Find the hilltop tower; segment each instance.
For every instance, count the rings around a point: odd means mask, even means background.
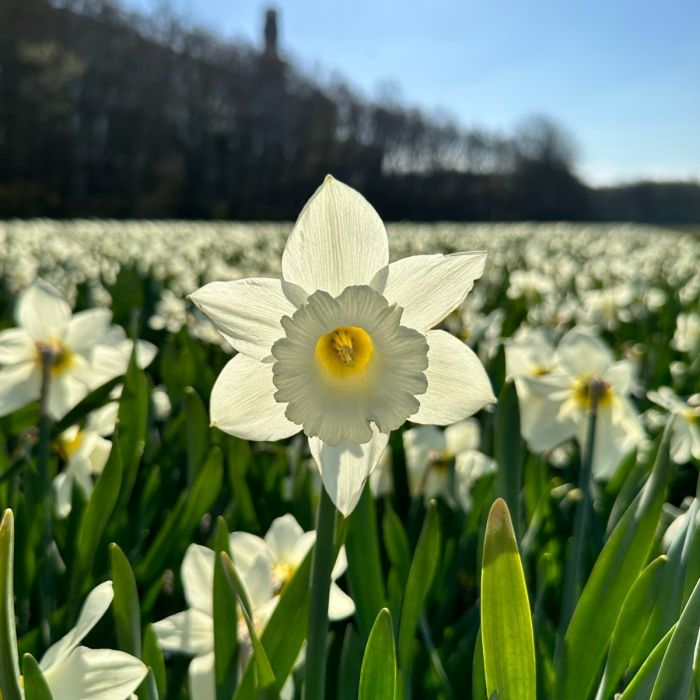
[[[265,13],[264,36],[264,54],[266,58],[277,60],[279,59],[278,52],[278,12],[273,8],[268,8]]]

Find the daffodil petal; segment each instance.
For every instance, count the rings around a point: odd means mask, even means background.
[[[478,421],[472,418],[458,422],[445,429],[445,441],[448,453],[456,455],[468,449],[478,450],[480,443],[480,430]]]
[[[54,287],[43,280],[39,279],[20,293],[15,310],[17,325],[21,327],[36,341],[62,340],[71,317],[71,310],[68,304]]]
[[[212,390],[210,405],[211,424],[225,432],[246,439],[260,441],[273,441],[286,438],[300,431],[300,426],[289,421],[285,415],[285,404],[278,403],[274,398],[276,389],[273,383],[272,365],[260,362],[243,354],[239,354],[228,362],[217,379]]]
[[[213,651],[207,654],[195,657],[189,664],[188,675],[191,700],[216,700],[215,669],[215,656]]]
[[[0,369],[0,417],[7,415],[39,398],[41,379],[40,371],[34,362],[26,362],[21,364],[15,365]]]
[[[44,672],[51,667],[60,663],[72,652],[103,616],[111,604],[113,597],[112,581],[106,581],[93,589],[88,595],[83,605],[76,625],[62,638],[48,649],[40,661],[40,667]]]
[[[103,308],[96,308],[87,310],[74,314],[68,323],[63,341],[72,352],[84,352],[90,349],[104,337],[109,327],[112,316],[111,310]]]
[[[428,380],[428,387],[426,393],[417,397],[420,403],[420,409],[408,419],[419,424],[448,425],[475,413],[486,405],[496,400],[487,375],[481,362],[471,349],[455,337],[444,331],[429,331],[426,336],[428,344],[428,367],[425,373]]]
[[[360,193],[328,176],[303,209],[287,242],[282,258],[282,268],[283,278],[302,287],[308,294],[321,289],[337,297],[347,286],[369,284],[375,274],[388,263],[388,243],[385,228],[378,214]]]
[[[0,364],[5,365],[11,365],[34,360],[36,353],[36,348],[34,340],[26,331],[21,328],[10,328],[0,332]]]
[[[332,582],[329,593],[329,608],[328,613],[330,622],[344,619],[355,613],[355,605],[353,600],[336,584]]]
[[[474,281],[482,276],[486,258],[486,252],[465,252],[448,255],[421,255],[408,257],[392,263],[386,268],[379,271],[372,282],[372,286],[383,294],[390,304],[396,303],[403,308],[401,324],[424,332],[431,328],[442,320],[453,310],[460,305],[474,285]]]
[[[123,700],[136,690],[147,673],[147,668],[140,660],[126,653],[109,649],[89,649],[85,647],[77,647],[66,658],[44,673],[54,700]]]
[[[577,328],[572,328],[562,339],[556,348],[556,355],[560,365],[570,375],[576,377],[591,375],[603,375],[613,362],[613,358],[611,352],[601,340]]]
[[[193,608],[172,615],[153,624],[153,629],[161,646],[166,651],[176,652],[193,655],[208,653],[213,647],[213,619],[204,612]]]
[[[193,293],[190,298],[211,320],[226,340],[238,351],[256,359],[262,361],[270,357],[270,349],[273,343],[283,335],[283,330],[279,320],[286,315],[292,315],[296,310],[296,306],[284,295],[281,279],[251,278],[234,281],[210,283]]]
[[[53,376],[49,382],[48,399],[47,403],[48,407],[48,412],[52,418],[59,420],[74,407],[88,394],[89,390],[88,386],[82,381],[67,373]]]
[[[369,442],[363,444],[347,443],[335,447],[326,444],[317,438],[309,438],[309,444],[312,455],[320,471],[325,489],[338,510],[346,517],[352,512],[359,499],[366,480],[378,462],[388,442],[388,435],[377,431],[373,426],[373,436]]]
[[[209,615],[213,615],[213,585],[215,554],[213,550],[201,545],[191,544],[187,549],[182,563],[181,572],[185,598],[190,608],[195,608]]]
[[[229,541],[232,557],[235,565],[239,571],[246,570],[251,567],[258,556],[262,555],[271,560],[272,557],[267,544],[262,538],[247,532],[240,531],[231,533],[229,537]]]
[[[296,543],[305,533],[292,514],[289,513],[275,519],[272,523],[265,536],[264,540],[273,556],[277,560],[283,559],[294,547]]]

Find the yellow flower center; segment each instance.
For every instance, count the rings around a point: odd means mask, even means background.
[[[700,422],[700,417],[698,414],[697,409],[686,408],[681,411],[681,415],[688,423],[693,424]]]
[[[44,363],[48,363],[52,375],[60,375],[69,369],[72,365],[75,359],[75,355],[59,340],[36,342],[36,363],[40,368]]]
[[[82,444],[84,439],[84,435],[83,431],[77,431],[75,435],[72,438],[58,437],[58,447],[64,459],[68,459],[75,454]]]
[[[274,565],[272,573],[275,584],[275,593],[280,593],[286,584],[292,577],[297,568],[288,562],[279,562]]]
[[[320,337],[316,343],[315,356],[320,365],[330,377],[343,379],[352,377],[357,378],[362,377],[372,358],[374,350],[372,341],[368,333],[361,327],[347,326],[349,327],[339,327],[327,334]]]
[[[445,474],[449,472],[449,469],[454,459],[454,455],[447,451],[434,451],[429,453],[427,459],[428,467],[441,474]]]
[[[591,375],[577,378],[573,383],[572,392],[574,400],[582,409],[587,410],[591,407],[592,391],[597,391],[597,406],[600,407],[607,405],[612,401],[613,394],[610,385],[599,377]]]
[[[531,371],[531,376],[537,377],[546,375],[551,373],[551,369],[547,367],[538,365],[534,367]]]

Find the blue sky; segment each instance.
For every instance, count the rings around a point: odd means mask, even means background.
[[[300,0],[269,2],[261,0],[170,0],[175,14],[211,29],[225,38],[238,38],[259,44],[265,8],[271,5],[280,11],[280,40],[283,53],[311,73],[327,78],[339,73],[366,96],[374,96],[390,84],[407,104],[447,113],[462,124],[509,132],[523,119],[536,113],[554,117],[574,135],[579,148],[578,172],[590,182],[602,184],[640,178],[700,178],[700,0],[480,0],[355,0],[343,2]],[[165,0],[122,0],[129,6],[145,10],[161,7]]]

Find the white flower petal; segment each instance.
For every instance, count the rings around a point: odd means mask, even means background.
[[[72,475],[67,472],[60,472],[54,479],[53,484],[56,512],[59,518],[63,519],[69,515],[72,509],[72,502],[73,480]]]
[[[41,373],[35,362],[27,362],[0,369],[0,417],[7,415],[39,398],[41,381]]]
[[[375,273],[388,264],[388,243],[384,225],[374,208],[355,190],[328,176],[303,209],[287,242],[282,258],[282,271],[284,280],[300,285],[308,294],[321,289],[334,296],[340,294],[347,286],[369,284]]]
[[[34,341],[30,335],[22,328],[10,328],[0,332],[0,365],[10,365],[29,362],[34,362],[36,355],[36,346]]]
[[[262,538],[247,532],[234,532],[229,535],[229,540],[232,558],[237,569],[241,572],[251,567],[258,556],[262,555],[266,557],[271,561],[272,555],[266,542]]]
[[[97,475],[101,474],[108,459],[112,448],[112,442],[104,438],[97,436],[94,443],[93,448],[88,458],[90,466],[90,471],[93,475]]]
[[[213,615],[213,587],[215,554],[213,550],[197,544],[188,545],[181,567],[181,573],[185,597],[188,604],[191,608],[195,608],[211,616]]]
[[[189,664],[188,675],[191,700],[216,700],[215,661],[215,655],[213,651],[207,654],[195,657]]]
[[[63,373],[50,376],[47,407],[49,415],[56,420],[60,419],[81,401],[89,392],[88,386],[83,382],[68,373]]]
[[[40,661],[40,668],[44,671],[55,665],[60,664],[78,645],[103,616],[111,604],[113,597],[112,581],[106,581],[93,589],[88,595],[83,605],[75,627],[62,638],[48,649]]]
[[[196,609],[190,609],[177,613],[153,624],[153,629],[163,650],[191,655],[205,654],[212,651],[214,642],[213,619],[205,613]]]
[[[265,535],[265,541],[268,546],[271,553],[276,561],[284,560],[287,555],[292,551],[296,543],[305,533],[292,514],[289,513],[275,519]]]
[[[479,448],[480,444],[480,429],[478,421],[472,418],[461,421],[449,426],[445,430],[445,441],[448,452],[452,455],[456,455],[465,450],[475,450]]]
[[[383,294],[390,304],[396,303],[404,309],[401,321],[403,325],[425,332],[444,319],[449,313],[460,305],[474,285],[474,281],[482,276],[486,258],[486,252],[466,252],[447,255],[421,255],[404,258],[379,271],[372,282],[372,286]]]
[[[429,366],[425,373],[428,379],[428,388],[425,394],[419,397],[420,409],[408,419],[417,423],[443,425],[453,423],[475,413],[486,405],[496,401],[488,377],[482,364],[470,348],[453,336],[443,331],[431,331],[427,333]]]
[[[269,558],[262,554],[256,557],[249,568],[238,570],[239,575],[248,595],[254,613],[265,605],[274,597],[275,589]]]
[[[36,341],[62,340],[71,317],[71,309],[67,303],[53,286],[40,279],[19,294],[15,312],[17,325],[21,327]]]
[[[63,339],[66,345],[71,351],[84,353],[88,351],[102,339],[107,331],[112,317],[111,311],[103,308],[96,308],[87,310],[74,314],[69,322]]]
[[[279,320],[286,315],[290,316],[296,311],[296,307],[284,294],[281,279],[250,278],[228,282],[213,282],[199,289],[189,297],[212,321],[223,336],[236,350],[258,360],[263,361],[269,358],[272,344],[284,334]]]
[[[344,546],[342,546],[339,551],[331,575],[332,580],[335,581],[343,575],[347,569],[348,564],[347,559],[346,551]],[[314,533],[314,540],[315,538],[315,531]]]
[[[332,582],[329,593],[329,608],[328,613],[330,621],[334,621],[341,620],[355,613],[355,604],[351,597],[346,594],[337,584]]]
[[[126,653],[109,649],[89,649],[85,647],[77,647],[67,657],[44,673],[54,700],[123,700],[136,690],[147,673],[147,668],[140,660]]]
[[[388,435],[380,432],[373,426],[373,437],[368,443],[362,444],[347,443],[339,446],[328,446],[315,437],[309,438],[309,444],[312,455],[319,469],[325,489],[338,510],[346,517],[351,513],[359,499],[366,480],[378,462],[388,442]]]
[[[421,492],[426,480],[426,470],[428,466],[428,458],[431,453],[443,453],[446,449],[445,433],[432,425],[422,425],[404,431],[402,436],[410,491],[413,496]]]
[[[566,372],[575,377],[583,377],[591,374],[601,376],[614,360],[608,347],[599,339],[577,328],[572,328],[562,339],[557,347],[556,354],[559,363]]]
[[[217,379],[212,390],[210,402],[211,423],[223,431],[241,438],[259,441],[273,441],[282,439],[298,433],[301,427],[289,421],[285,415],[285,404],[277,402],[274,397],[275,391],[272,364],[260,362],[246,355],[240,354],[228,362]]]

